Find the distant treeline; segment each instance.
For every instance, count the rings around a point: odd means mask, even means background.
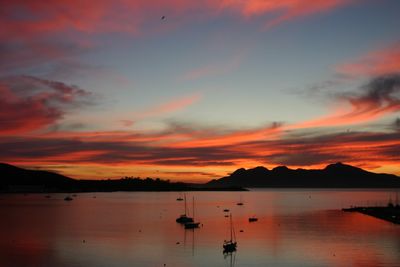
[[[23,192],[102,192],[125,191],[184,191],[205,190],[209,191],[216,190],[244,190],[236,187],[220,187],[217,189],[210,187],[206,188],[202,185],[179,182],[172,182],[169,180],[164,180],[157,178],[146,178],[142,179],[138,177],[126,177],[119,179],[93,180],[80,180],[74,179],[52,172],[36,170],[28,170],[4,163],[0,163],[0,192],[6,193]]]

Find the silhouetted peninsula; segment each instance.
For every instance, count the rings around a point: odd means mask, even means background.
[[[227,187],[231,186],[249,188],[339,188],[400,188],[400,177],[392,174],[379,174],[363,170],[363,169],[341,163],[327,165],[324,169],[291,169],[285,166],[280,166],[270,170],[264,167],[258,167],[247,170],[243,168],[237,170],[228,176],[208,182],[206,186],[215,187]]]

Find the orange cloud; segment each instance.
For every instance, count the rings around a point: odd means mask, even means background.
[[[340,65],[336,68],[337,72],[346,75],[353,77],[362,76],[375,76],[387,74],[398,73],[400,72],[400,43],[381,50],[371,52],[366,55],[359,58],[351,62]]]
[[[202,143],[196,147],[196,140],[193,140],[194,147],[189,143],[185,145],[172,141],[177,137],[171,132],[149,135],[126,132],[89,133],[68,133],[53,135],[46,134],[39,137],[24,137],[23,142],[17,137],[0,137],[0,161],[30,165],[60,165],[67,164],[71,166],[71,170],[65,170],[66,174],[70,172],[76,174],[79,170],[93,165],[106,167],[118,166],[122,169],[131,168],[136,169],[145,168],[149,171],[165,170],[171,167],[179,171],[197,168],[203,168],[221,173],[228,172],[240,167],[250,167],[259,165],[274,166],[283,164],[293,167],[322,167],[328,163],[342,161],[372,170],[384,166],[398,166],[398,152],[400,148],[399,133],[379,133],[357,132],[323,135],[314,134],[289,137],[267,138],[263,135],[257,136],[245,136],[232,142],[232,135],[222,136],[209,142],[206,147],[206,138],[197,137]],[[93,178],[116,177],[115,169],[105,173],[100,173]],[[393,168],[392,172],[399,172],[399,168]],[[243,136],[243,132],[238,132],[237,136]]]
[[[267,138],[274,138],[278,137],[281,132],[281,126],[275,123],[272,125],[267,127],[263,127],[259,129],[243,130],[236,131],[229,133],[217,135],[201,136],[194,136],[193,140],[184,141],[171,144],[175,147],[208,147],[217,146],[232,145],[249,142],[257,140],[264,140]]]

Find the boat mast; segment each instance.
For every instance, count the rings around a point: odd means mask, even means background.
[[[232,224],[232,229],[233,235],[233,239],[236,243],[236,236],[233,223]]]
[[[195,210],[194,205],[195,207],[194,200],[194,195],[193,198],[193,221],[195,217]]]
[[[232,216],[230,213],[230,240],[232,243]]]
[[[184,194],[184,215],[187,215],[187,209],[186,198],[186,194]]]

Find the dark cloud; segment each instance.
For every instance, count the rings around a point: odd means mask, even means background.
[[[393,124],[393,128],[397,131],[400,131],[400,118],[397,118]]]
[[[360,88],[361,92],[357,94],[355,93],[351,93],[339,94],[338,97],[344,100],[349,102],[354,108],[353,115],[368,114],[372,115],[383,113],[388,113],[395,112],[400,110],[400,74],[392,74],[376,77],[368,83]]]
[[[295,126],[303,128],[330,127],[349,125],[353,125],[375,121],[383,117],[394,113],[400,111],[400,74],[393,74],[376,77],[363,86],[359,87],[356,92],[336,93],[334,99],[337,102],[341,102],[336,109],[329,114],[315,119],[299,123]]]
[[[400,100],[400,74],[392,74],[390,75],[386,75],[374,78],[368,84],[363,87],[366,91],[365,95],[361,97],[367,101],[380,103],[387,102],[391,104],[399,106]]]

